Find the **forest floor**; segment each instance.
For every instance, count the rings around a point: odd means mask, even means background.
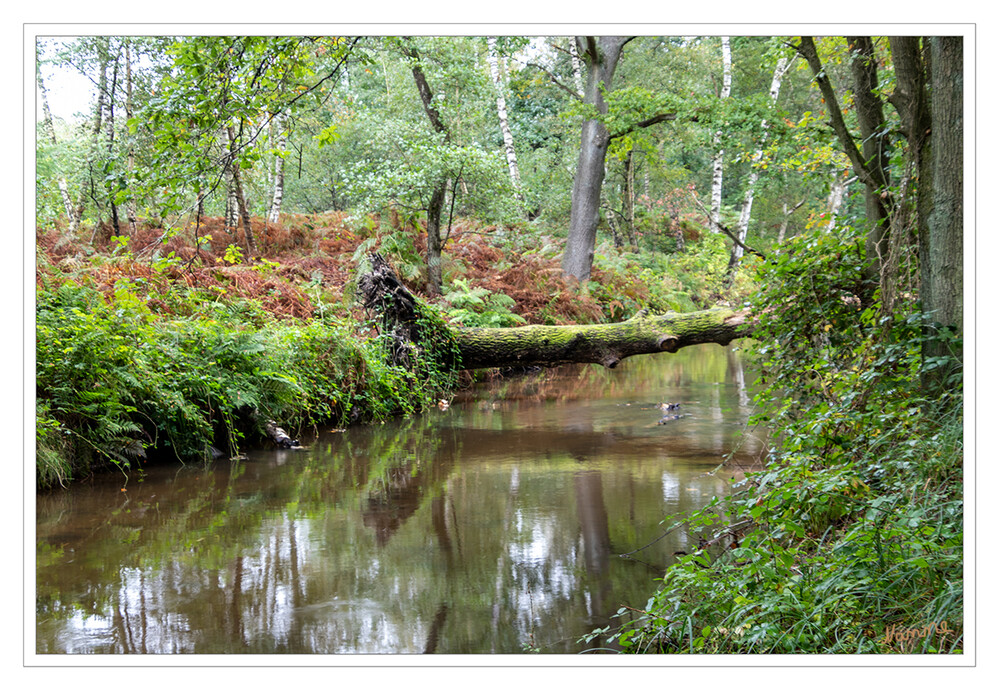
[[[253,228],[257,252],[247,260],[243,230],[225,229],[220,218],[207,218],[198,226],[171,235],[158,227],[140,227],[123,246],[97,231],[92,242],[68,239],[57,229],[37,232],[38,280],[71,273],[109,295],[119,280],[146,280],[150,286],[150,307],[168,311],[166,303],[157,304],[155,292],[170,282],[223,295],[228,299],[255,299],[264,310],[279,318],[308,319],[316,310],[314,286],[322,286],[325,299],[343,302],[356,266],[359,247],[384,252],[410,290],[426,298],[421,261],[425,250],[425,234],[411,229],[383,234],[375,221],[361,233],[349,229],[345,213],[330,213],[319,216],[294,216],[272,225],[255,218]],[[562,280],[558,252],[546,251],[556,240],[542,238],[527,252],[504,251],[491,235],[507,233],[493,226],[480,227],[471,222],[456,223],[445,249],[445,275],[459,276],[469,284],[509,296],[516,303],[510,310],[530,323],[544,322],[573,323],[600,321],[604,307],[592,296],[571,291]],[[629,282],[596,269],[593,278],[599,282]],[[641,300],[642,285],[620,285],[624,292]],[[241,248],[234,256],[230,246]]]
[[[350,294],[359,259],[370,250],[384,254],[409,289],[429,301],[424,280],[425,232],[421,228],[392,226],[373,216],[360,225],[340,211],[317,215],[285,215],[277,225],[256,217],[252,223],[256,252],[248,257],[243,229],[224,228],[221,218],[205,218],[200,224],[168,232],[161,227],[141,226],[127,238],[115,238],[109,228],[99,228],[74,240],[56,228],[37,231],[37,284],[41,287],[44,280],[70,275],[110,296],[119,280],[146,281],[149,307],[169,316],[170,305],[156,296],[173,286],[205,291],[225,300],[252,300],[277,318],[308,319],[317,309],[316,299],[341,306],[358,318],[361,310]],[[716,281],[700,272],[684,281],[656,267],[643,273],[629,260],[607,266],[595,261],[591,285],[600,286],[595,290],[576,290],[562,279],[560,260],[562,240],[543,233],[482,225],[469,219],[455,222],[444,248],[445,293],[458,277],[465,290],[477,289],[508,296],[512,301],[509,311],[529,323],[570,324],[622,320],[644,306],[659,310],[684,311],[727,303],[725,298],[738,299],[741,289],[723,296]],[[438,306],[448,306],[438,297]]]
[[[534,226],[515,228],[482,225],[470,220],[455,221],[444,248],[442,295],[429,296],[425,283],[425,230],[372,217],[359,219],[340,213],[283,216],[280,223],[253,222],[254,250],[249,253],[243,230],[226,229],[219,217],[172,229],[144,224],[125,237],[105,227],[85,227],[73,234],[57,227],[36,231],[36,403],[39,486],[62,484],[103,464],[128,467],[139,454],[200,457],[219,432],[232,443],[243,432],[255,434],[253,420],[272,418],[294,430],[322,423],[356,423],[414,412],[452,395],[458,382],[468,383],[471,373],[444,370],[429,350],[420,360],[425,371],[405,373],[387,365],[377,326],[358,299],[356,282],[370,252],[382,254],[409,290],[437,309],[445,322],[457,327],[612,323],[628,319],[642,308],[654,313],[693,311],[727,303],[720,296],[729,253],[719,235],[688,239],[684,252],[622,252],[607,244],[598,247],[591,280],[581,287],[565,281],[560,266],[563,239]],[[752,288],[748,267],[727,297],[734,301]]]

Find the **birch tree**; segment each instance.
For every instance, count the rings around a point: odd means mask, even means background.
[[[36,45],[36,80],[39,91],[43,116],[43,131],[53,146],[58,146],[58,141],[49,104],[47,92],[41,70],[38,49]],[[75,233],[78,220],[75,215],[73,202],[70,193],[67,179],[60,171],[57,175],[57,184],[69,224],[69,233]]]
[[[287,118],[285,114],[280,113],[274,116],[272,123],[273,131],[276,131],[275,156],[273,175],[273,193],[267,222],[277,223],[280,216],[284,194],[284,186],[285,176],[284,165],[288,134],[286,126]]]
[[[489,37],[487,41],[488,49],[488,59],[492,81],[496,90],[496,104],[499,123],[504,143],[504,148],[512,184],[517,194],[518,199],[522,200],[520,175],[513,138],[508,122],[504,82],[500,70],[495,37]]]
[[[125,103],[125,112],[126,122],[132,121],[134,113],[133,88],[132,57],[132,40],[126,37],[124,46],[125,54],[125,88],[126,92]],[[137,211],[136,198],[134,194],[129,194],[126,206],[126,216],[129,226],[129,232],[134,235],[137,227]],[[129,141],[127,153],[127,171],[129,179],[133,176],[135,167],[135,151],[133,143]]]
[[[575,39],[570,37],[568,42],[574,83],[577,93],[582,94],[584,88],[580,58]]]
[[[826,204],[826,211],[828,219],[825,229],[827,233],[832,233],[836,226],[837,218],[845,198],[847,189],[857,178],[849,175],[849,171],[840,171],[834,174]]]
[[[737,234],[739,241],[733,245],[727,272],[727,280],[730,284],[734,278],[734,274],[744,253],[743,248],[748,232],[755,192],[755,187],[759,178],[761,161],[769,127],[769,122],[765,118],[761,124],[762,135],[757,149],[752,158],[752,166],[748,181],[737,227]],[[778,60],[774,71],[769,93],[771,103],[776,103],[783,78],[790,66],[791,59],[782,55]]]
[[[714,146],[717,151],[713,160],[713,172],[711,194],[711,232],[718,232],[718,224],[721,219],[720,215],[722,200],[724,151],[720,147],[722,132],[718,131],[713,139]],[[720,95],[721,100],[729,97],[731,92],[731,55],[730,40],[728,36],[721,36],[723,75],[723,83]]]

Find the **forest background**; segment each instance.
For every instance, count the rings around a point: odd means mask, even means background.
[[[683,310],[751,300],[759,284],[755,251],[766,255],[796,236],[806,262],[784,266],[783,279],[844,261],[843,251],[863,245],[864,193],[836,193],[843,181],[857,190],[848,156],[821,115],[826,98],[813,86],[814,70],[781,39],[735,37],[732,46],[732,85],[726,101],[721,39],[677,40],[665,51],[647,36],[629,43],[613,76],[614,88],[587,101],[582,76],[591,64],[577,51],[579,83],[571,43],[554,47],[531,65],[509,68],[521,42],[491,45],[483,38],[442,44],[423,38],[371,45],[345,85],[339,78],[324,102],[339,104],[324,115],[301,113],[287,139],[270,116],[262,128],[257,101],[237,128],[219,127],[209,106],[195,123],[176,104],[213,104],[211,93],[185,91],[182,83],[148,95],[148,122],[157,134],[139,149],[124,143],[144,129],[126,126],[129,105],[122,99],[117,120],[99,105],[74,149],[88,177],[66,190],[85,200],[83,215],[50,183],[37,196],[38,243],[52,259],[58,303],[94,306],[100,293],[150,327],[146,310],[186,317],[205,304],[224,304],[229,318],[263,324],[273,317],[345,317],[351,305],[328,291],[333,270],[346,286],[349,267],[324,263],[290,276],[280,251],[300,254],[335,235],[352,261],[374,248],[389,256],[404,279],[439,307],[453,325],[503,325],[621,320],[642,309]],[[610,131],[591,265],[568,262],[558,247],[572,245],[575,170],[584,165],[574,149],[587,121],[597,121]],[[189,53],[179,48],[180,67],[197,71],[205,52],[233,70],[224,76],[244,90],[240,103],[251,103],[255,76],[225,58],[235,46],[208,41]],[[822,62],[844,98],[853,79],[847,41],[819,41]],[[156,279],[175,280],[185,265],[206,259],[210,267],[197,291],[151,296]],[[135,460],[127,440],[130,399],[118,398],[120,416],[98,420],[125,441],[105,457],[124,464]],[[403,391],[386,409],[366,408],[366,415],[418,409],[441,390]],[[476,97],[449,98],[445,88],[425,99],[416,66],[427,84],[468,84]],[[287,411],[287,367],[272,378],[271,411]],[[57,180],[61,132],[55,136],[51,159],[39,150],[38,170]],[[512,253],[534,263],[504,268],[511,280],[490,283],[501,255]],[[525,283],[542,275],[582,281],[584,292]],[[220,298],[240,282],[266,287],[247,302]],[[345,55],[343,44],[315,42],[328,67]],[[267,90],[296,100],[294,76],[268,82]],[[264,44],[243,44],[235,49],[257,51],[258,66],[282,53]],[[251,354],[257,343],[212,341],[232,356]],[[379,163],[353,156],[372,137],[382,153]],[[284,75],[320,74],[323,64],[287,64]],[[482,237],[499,249],[476,275]],[[857,261],[840,266],[854,280],[865,271],[864,252],[857,250]],[[720,203],[712,197],[718,153],[724,152]],[[489,70],[491,47],[506,64],[505,81]],[[431,238],[434,221],[444,243],[436,266]],[[131,209],[144,183],[149,191],[143,214]],[[142,244],[138,218],[151,218],[151,233]],[[341,416],[364,407],[356,397],[347,409],[324,412]],[[178,419],[176,434],[198,414],[194,408]],[[903,302],[913,276],[908,274],[896,287]],[[509,113],[508,133],[501,126],[500,94]],[[91,64],[110,66],[94,43]],[[78,277],[103,273],[107,280],[88,285]],[[905,147],[888,164],[905,170]],[[507,133],[513,143],[520,180],[508,154]],[[377,95],[378,111],[362,101],[365,92]],[[576,82],[583,99],[570,98],[566,86]],[[77,401],[74,413],[84,414],[93,401]],[[295,185],[288,176],[288,161],[297,163]],[[140,150],[153,157],[145,167],[135,157]],[[213,181],[204,177],[212,170],[230,172]],[[214,151],[215,163],[201,168],[208,150]],[[153,171],[153,178],[135,179],[141,169]],[[703,633],[700,645],[720,643]],[[223,399],[246,391],[224,389]],[[280,198],[277,220],[268,220]]]

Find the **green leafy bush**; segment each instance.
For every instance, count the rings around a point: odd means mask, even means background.
[[[854,236],[846,243],[826,235],[795,238],[761,269],[762,289],[754,308],[767,317],[761,322],[759,354],[767,385],[756,398],[761,411],[754,421],[771,426],[775,436],[764,470],[749,474],[731,495],[680,519],[672,526],[702,537],[709,546],[682,558],[666,572],[662,587],[642,611],[624,624],[615,637],[626,651],[688,653],[952,653],[963,649],[963,607],[962,386],[959,372],[949,382],[949,393],[929,399],[920,388],[920,372],[941,363],[921,360],[923,338],[947,339],[956,359],[961,347],[952,335],[932,332],[913,303],[883,315],[878,304],[862,305],[862,238]]]

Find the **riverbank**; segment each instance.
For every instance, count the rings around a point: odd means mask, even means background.
[[[733,494],[663,527],[692,534],[702,545],[668,570],[658,592],[643,611],[623,611],[613,636],[629,651],[645,653],[886,654],[962,654],[964,647],[964,413],[962,343],[953,333],[940,330],[920,316],[917,304],[900,302],[889,312],[876,302],[865,308],[849,296],[862,293],[862,262],[845,260],[838,240],[795,238],[781,259],[764,266],[757,306],[771,316],[760,329],[762,378],[768,383],[756,397],[759,411],[753,420],[776,431],[763,471],[750,475]],[[942,347],[944,356],[925,357],[927,339]]]
[[[709,239],[673,258],[619,254],[608,249],[596,262],[595,280],[579,293],[561,282],[555,238],[523,242],[507,229],[459,225],[449,244],[445,294],[432,300],[422,290],[420,233],[393,231],[382,233],[368,225],[354,233],[342,213],[320,217],[290,218],[285,225],[259,228],[260,257],[245,258],[215,218],[194,229],[167,232],[151,227],[99,247],[42,232],[37,237],[36,350],[37,483],[40,488],[69,485],[73,478],[112,467],[127,471],[164,459],[186,462],[238,455],[241,448],[259,442],[266,420],[276,420],[293,434],[305,429],[368,422],[417,412],[450,397],[462,376],[430,352],[410,371],[388,364],[387,350],[376,324],[354,299],[357,267],[366,251],[380,250],[393,264],[403,281],[440,315],[439,326],[508,326],[526,323],[565,324],[622,321],[644,307],[653,311],[692,310],[717,296],[724,267],[724,244]],[[680,281],[686,263],[702,267],[695,279]]]

